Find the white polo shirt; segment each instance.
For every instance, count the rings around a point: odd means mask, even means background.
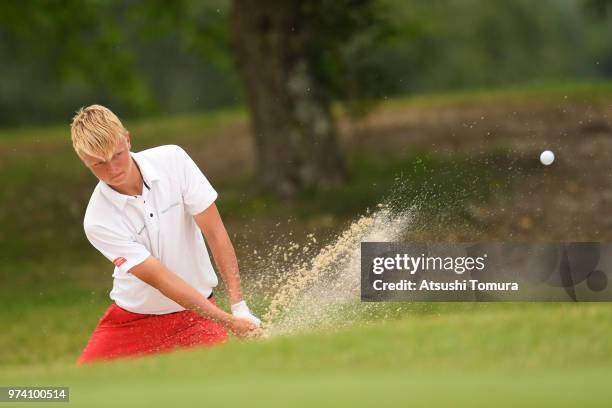
[[[131,312],[147,314],[164,314],[180,311],[184,308],[129,272],[131,268],[141,263],[149,256],[154,256],[207,298],[219,282],[212,266],[202,234],[193,217],[210,206],[217,198],[216,192],[198,167],[180,146],[166,145],[130,154],[139,166],[144,182],[142,195],[130,196],[118,193],[100,180],[93,193],[84,216],[84,227],[86,235],[91,244],[115,265],[113,276],[113,288],[109,295],[117,305]]]

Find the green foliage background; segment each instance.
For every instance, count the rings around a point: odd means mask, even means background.
[[[209,110],[242,104],[242,90],[233,61],[228,29],[230,1],[220,0],[202,2],[190,0],[171,2],[79,1],[61,1],[1,2],[0,8],[0,127],[46,122],[67,122],[77,107],[95,102],[109,105],[126,117]],[[338,8],[328,6],[318,20],[321,36],[317,41],[323,47],[327,36],[338,44],[322,52],[319,69],[337,98],[346,101],[358,113],[373,100],[399,94],[427,92],[433,90],[478,88],[527,82],[612,77],[612,18],[582,0],[376,0],[366,13],[356,11],[349,1],[342,5],[343,24],[331,24],[324,17]],[[347,26],[358,26],[358,35],[345,36]]]

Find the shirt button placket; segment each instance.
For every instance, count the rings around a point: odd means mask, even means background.
[[[144,214],[146,219],[147,219],[149,224],[150,224],[156,229],[158,229],[158,221],[153,208],[150,204],[150,200],[149,199],[149,204],[147,204],[147,200],[144,196],[146,193],[148,197],[148,190],[147,192],[143,192],[143,206],[145,214]]]
[[[148,225],[150,226],[150,237],[153,248],[154,253],[158,256],[162,255],[160,251],[159,244],[159,224],[157,215],[154,210],[154,206],[152,205],[151,196],[150,198],[151,193],[148,189],[143,192],[143,204],[144,216]]]

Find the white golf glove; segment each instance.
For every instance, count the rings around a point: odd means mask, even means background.
[[[259,328],[261,324],[261,320],[256,316],[252,312],[248,307],[245,301],[241,301],[241,302],[231,305],[232,314],[237,317],[246,319],[252,322]]]

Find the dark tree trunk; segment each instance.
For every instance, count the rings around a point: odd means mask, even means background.
[[[317,53],[309,43],[309,24],[303,17],[298,0],[234,0],[231,15],[231,26],[233,45],[240,72],[245,82],[256,146],[258,174],[264,188],[289,198],[304,187],[327,187],[343,181],[345,177],[345,167],[339,151],[335,127],[330,108],[330,100],[323,86],[318,81],[312,64]]]

